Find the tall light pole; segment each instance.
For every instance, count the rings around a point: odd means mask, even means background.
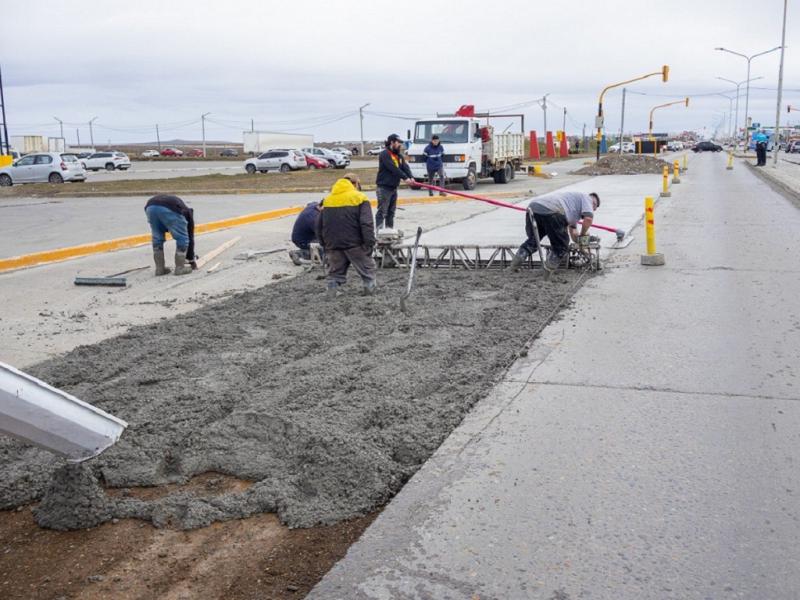
[[[205,126],[205,118],[212,113],[208,112],[201,115],[202,142],[202,148],[203,158],[206,158],[206,149]]]
[[[740,86],[750,81],[754,81],[764,78],[760,76],[759,77],[751,78],[749,80],[738,82],[725,78],[721,77],[717,77],[717,79],[730,83],[736,86],[737,93],[736,98],[735,113],[734,124],[735,122],[734,137],[735,142],[738,137],[738,112],[739,108]]]
[[[93,123],[98,117],[96,116],[91,119],[88,122],[90,134],[90,142],[92,149],[94,149],[93,130]]]
[[[63,121],[60,119],[56,117],[52,117],[60,124],[60,136],[63,140],[64,138]]]
[[[782,98],[782,91],[784,64],[785,42],[786,30],[787,8],[788,0],[784,0],[783,19],[781,49],[778,84],[778,89],[776,110],[775,131],[775,137],[773,149],[773,166],[777,168],[780,134],[780,110]]]
[[[369,106],[371,103],[367,103],[359,107],[360,131],[360,145],[361,157],[365,156],[364,134],[363,131],[363,109]]]
[[[732,132],[733,103],[734,99],[733,98],[721,93],[714,94],[720,96],[729,100],[729,112],[728,114],[729,118],[728,135],[731,136]],[[737,99],[738,101],[738,96]]]
[[[747,152],[749,144],[749,130],[748,126],[749,108],[749,89],[751,61],[755,58],[781,49],[781,46],[779,46],[766,51],[765,51],[748,56],[722,47],[715,48],[715,50],[725,52],[744,58],[747,62],[746,96],[745,107],[745,142],[744,151]]]
[[[623,87],[622,94],[621,122],[620,127],[620,137],[619,141],[620,149],[619,148],[620,156],[623,152],[624,128],[625,105],[626,101],[626,88]]]
[[[598,113],[596,118],[597,138],[596,160],[599,160],[600,154],[600,143],[602,139],[602,130],[604,125],[603,106],[603,99],[606,92],[610,89],[621,86],[653,76],[658,75],[662,75],[662,81],[666,83],[668,81],[669,71],[668,65],[664,65],[660,71],[650,73],[621,82],[606,86],[600,93],[598,103]]]
[[[546,93],[539,102],[541,109],[542,107],[544,118],[543,124],[544,128],[544,132],[543,134],[546,139],[547,129],[547,98],[551,93]]]

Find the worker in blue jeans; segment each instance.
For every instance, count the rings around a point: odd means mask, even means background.
[[[149,199],[145,207],[145,211],[151,228],[156,277],[167,274],[171,271],[165,264],[164,246],[166,233],[170,233],[176,243],[174,275],[184,275],[190,273],[196,266],[194,251],[194,230],[193,209],[189,208],[179,197],[173,195],[160,194]]]

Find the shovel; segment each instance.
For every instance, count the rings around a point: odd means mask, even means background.
[[[400,303],[401,311],[406,314],[409,314],[406,305],[406,301],[412,292],[415,276],[418,248],[420,239],[422,232],[422,228],[418,226],[415,241],[411,257],[411,261],[409,277],[406,292],[401,296]]]

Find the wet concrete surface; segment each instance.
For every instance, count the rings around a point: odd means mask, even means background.
[[[647,268],[638,264],[644,241],[611,256],[603,277],[593,279],[578,293],[571,308],[549,326],[491,394],[476,407],[311,594],[310,599],[608,599],[795,598],[800,585],[800,503],[796,497],[800,486],[800,384],[796,372],[800,343],[800,270],[793,251],[798,211],[745,169],[725,171],[725,156],[696,156],[670,199],[659,202],[656,214],[658,250],[666,255],[665,267]]]

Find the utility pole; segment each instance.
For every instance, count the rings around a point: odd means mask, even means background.
[[[361,157],[365,156],[365,149],[363,127],[363,109],[370,105],[370,103],[367,103],[359,107],[360,131],[360,147]]]
[[[63,121],[56,117],[53,118],[60,124],[60,136],[63,140],[64,138]]]
[[[544,126],[544,135],[546,139],[547,131],[547,97],[551,94],[545,94],[540,102],[540,105],[543,110],[544,118],[543,124]]]
[[[90,134],[90,141],[92,149],[94,149],[93,130],[93,122],[99,117],[95,116],[88,122]]]
[[[76,130],[77,146],[79,147],[81,146],[80,141],[79,128],[76,128]]]
[[[251,118],[251,133],[254,132],[254,120],[255,119]]]
[[[203,158],[206,158],[206,150],[205,127],[205,118],[212,113],[208,112],[210,113],[205,113],[201,115],[202,140],[202,146]]]
[[[583,152],[587,152],[588,150],[588,146],[586,136],[586,125],[584,122],[582,130],[582,144]]]
[[[789,0],[784,0],[782,35],[779,72],[775,127],[775,137],[773,147],[773,167],[777,168],[778,158],[780,134],[780,112],[782,97],[782,91],[784,67],[785,38],[786,34],[787,6]]]
[[[155,126],[158,149],[160,154],[161,148],[160,135],[159,130],[159,126],[157,123]]]
[[[8,135],[6,119],[5,104],[1,69],[0,71],[0,117],[2,120],[3,129],[0,133],[0,154],[3,154],[3,140],[5,140],[5,154],[10,154],[10,141]]]
[[[619,139],[620,149],[620,156],[622,153],[622,148],[624,136],[624,117],[625,113],[626,93],[626,89],[627,88],[623,87],[622,94],[621,122],[620,129],[620,135]]]
[[[562,132],[565,137],[566,135],[566,123],[567,109],[565,106],[563,109],[563,113]]]

